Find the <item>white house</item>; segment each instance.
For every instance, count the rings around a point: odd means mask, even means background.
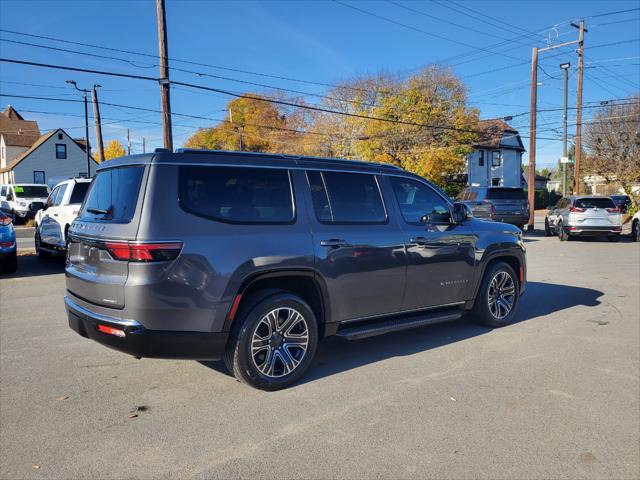
[[[10,161],[3,161],[0,171],[0,183],[39,183],[46,184],[50,178],[69,178],[87,175],[87,162],[85,150],[81,144],[72,138],[62,129],[57,129],[39,137],[32,145]],[[97,163],[90,158],[91,170],[89,174],[94,173]]]
[[[482,133],[478,142],[474,146],[474,150],[467,158],[467,182],[469,186],[487,186],[522,187],[522,154],[525,150],[518,132],[502,120],[498,119],[480,121],[480,126]]]

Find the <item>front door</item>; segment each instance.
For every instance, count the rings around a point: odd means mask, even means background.
[[[475,236],[469,221],[457,224],[445,219],[450,217],[450,203],[441,196],[435,189],[420,181],[404,177],[388,176],[401,213],[407,255],[407,279],[403,310],[407,311],[452,304],[463,302],[471,297],[475,262]],[[421,221],[422,217],[431,214],[436,214],[442,216],[437,223],[426,223]]]
[[[48,198],[47,203],[48,207],[45,211],[39,226],[39,232],[41,240],[44,244],[62,247],[64,246],[64,236],[60,222],[60,216],[61,212],[60,205],[65,194],[68,184],[65,183],[55,188]]]
[[[310,187],[312,208],[311,217],[312,232],[316,268],[325,280],[331,302],[330,309],[331,321],[340,321],[400,312],[405,284],[405,257],[403,235],[396,222],[389,218],[379,184],[380,179],[373,174],[344,172],[308,171],[306,175]]]

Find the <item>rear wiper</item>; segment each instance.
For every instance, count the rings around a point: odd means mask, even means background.
[[[106,210],[95,208],[90,208],[87,208],[87,212],[95,214],[106,215],[110,213],[110,210]]]

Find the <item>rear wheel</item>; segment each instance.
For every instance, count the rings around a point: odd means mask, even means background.
[[[240,322],[233,332],[224,357],[225,364],[238,380],[262,390],[276,390],[284,388],[296,382],[304,373],[312,362],[318,342],[318,330],[315,316],[309,306],[299,297],[290,293],[278,293],[263,299],[240,313],[235,321]]]
[[[47,258],[51,255],[48,252],[42,249],[41,240],[39,232],[37,228],[36,229],[35,235],[34,237],[35,251],[38,258]]]
[[[632,240],[638,242],[640,242],[640,221],[638,220],[637,220],[633,222],[632,227]]]
[[[498,262],[491,265],[483,278],[481,286],[475,301],[472,313],[472,320],[477,323],[493,327],[501,327],[511,323],[516,311],[519,299],[518,291],[519,287],[516,273],[510,265],[504,262]]]
[[[17,253],[15,250],[13,253],[7,256],[6,261],[4,265],[0,265],[0,269],[2,273],[10,274],[17,272]]]

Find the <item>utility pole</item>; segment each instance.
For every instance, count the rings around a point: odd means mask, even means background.
[[[92,90],[92,102],[93,106],[94,120],[96,131],[96,138],[98,153],[100,157],[100,161],[104,161],[104,150],[102,134],[101,127],[101,121],[100,117],[99,104],[97,94],[97,88],[102,87],[99,85],[94,83]]]
[[[575,144],[574,184],[574,194],[580,194],[580,166],[582,150],[582,105],[583,81],[584,31],[586,31],[584,27],[584,20],[581,18],[579,26],[572,23],[571,25],[579,29],[578,50],[578,62],[577,97],[576,129]]]
[[[130,135],[130,131],[131,130],[127,129],[127,155],[131,155],[131,146]]]
[[[76,90],[82,92],[84,101],[85,122],[85,126],[86,148],[85,147],[87,166],[87,178],[91,178],[91,171],[90,167],[91,163],[90,151],[89,134],[88,109],[88,94],[92,91],[85,89],[79,88],[74,80],[67,80],[66,83],[73,85]]]
[[[564,73],[564,88],[563,111],[563,137],[562,172],[563,178],[562,182],[563,188],[562,186],[563,197],[567,196],[566,195],[567,171],[567,163],[566,163],[568,155],[567,148],[567,112],[568,90],[568,72],[571,65],[568,61],[560,65],[560,67]]]
[[[156,0],[158,31],[159,53],[159,60],[160,76],[159,80],[161,93],[162,118],[163,128],[164,148],[173,151],[172,129],[171,120],[170,91],[168,56],[168,48],[165,9],[165,0]]]
[[[143,154],[146,153],[145,137],[142,137],[142,148]]]
[[[532,71],[531,86],[530,109],[530,128],[529,151],[528,193],[529,209],[529,217],[527,229],[531,231],[534,229],[535,213],[535,171],[536,149],[536,134],[537,100],[537,76],[538,48],[534,47],[532,51]]]

